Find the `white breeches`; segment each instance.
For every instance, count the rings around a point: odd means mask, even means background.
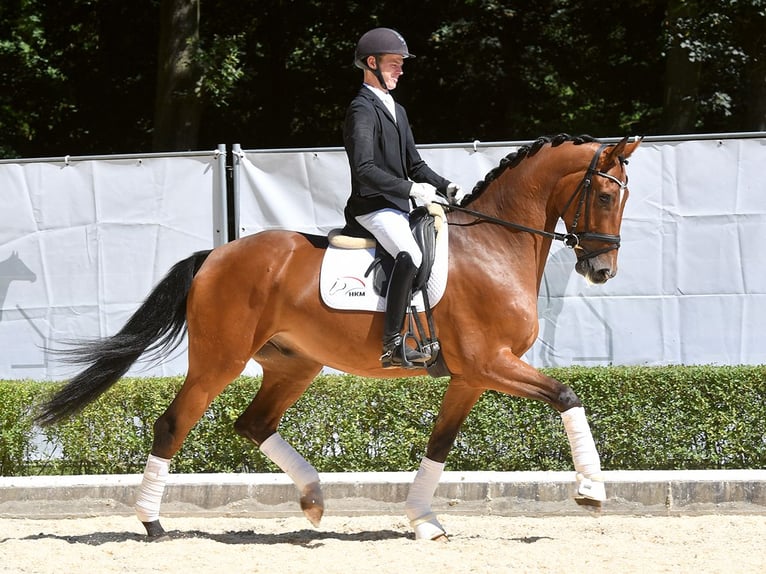
[[[359,216],[355,218],[363,227],[369,231],[386,251],[395,258],[402,251],[408,252],[415,266],[419,268],[422,262],[422,254],[410,228],[409,221],[409,214],[390,208]]]

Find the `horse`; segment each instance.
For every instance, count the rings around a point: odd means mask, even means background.
[[[86,367],[41,405],[36,420],[46,426],[78,412],[116,382],[141,355],[164,357],[188,334],[188,371],[180,391],[154,425],[153,441],[134,508],[150,540],[166,535],[160,521],[160,505],[172,458],[215,397],[242,372],[251,357],[262,367],[262,383],[254,398],[234,423],[234,431],[251,442],[291,478],[297,488],[303,513],[317,527],[325,510],[318,472],[278,432],[280,421],[325,366],[363,377],[398,378],[426,373],[425,369],[381,368],[380,349],[383,313],[332,310],[319,299],[319,271],[327,242],[299,232],[266,230],[190,256],[174,265],[117,334],[71,348],[68,357]],[[628,197],[626,163],[642,140],[626,138],[609,145],[589,136],[542,137],[508,155],[477,184],[461,204],[448,208],[449,247],[448,282],[441,300],[432,308],[442,356],[450,377],[425,452],[406,499],[405,511],[417,539],[447,540],[447,534],[430,507],[445,463],[461,425],[486,390],[542,401],[560,413],[572,453],[577,502],[598,506],[607,499],[599,457],[581,400],[569,386],[542,373],[521,359],[538,335],[537,299],[546,260],[553,240],[561,240],[576,253],[575,270],[591,283],[602,284],[615,276],[623,211]],[[554,231],[559,218],[565,222],[567,234]]]

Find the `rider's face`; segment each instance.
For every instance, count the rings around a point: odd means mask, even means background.
[[[377,63],[378,65],[388,90],[392,90],[396,88],[400,76],[403,75],[403,56],[395,54],[384,54],[378,58]]]

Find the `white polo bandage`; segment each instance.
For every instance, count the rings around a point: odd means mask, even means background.
[[[415,532],[417,539],[433,539],[446,533],[431,510],[431,503],[445,465],[424,457],[410,489],[405,505],[405,512]]]
[[[260,444],[260,450],[284,472],[289,476],[301,491],[309,484],[319,482],[319,475],[315,468],[311,465],[290,445],[276,432]]]
[[[169,459],[160,458],[150,454],[147,460],[140,489],[134,507],[135,511],[139,519],[143,522],[153,522],[159,519],[159,513],[162,498],[169,473]]]
[[[601,472],[600,460],[583,407],[574,407],[560,414],[569,440],[575,470],[587,477],[592,477]]]

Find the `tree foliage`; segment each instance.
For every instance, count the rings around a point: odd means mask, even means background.
[[[184,32],[195,39],[190,83],[183,88],[187,107],[172,105],[172,96],[160,96],[155,117],[155,102],[167,77],[160,64],[160,32],[167,23],[159,0],[8,0],[0,8],[0,157],[31,157],[151,151],[153,144],[185,149],[212,149],[219,143],[240,143],[247,147],[294,147],[340,145],[343,114],[362,77],[351,63],[356,39],[371,26],[390,26],[402,32],[417,57],[407,63],[396,97],[406,105],[419,143],[527,139],[554,132],[587,133],[604,137],[628,133],[659,134],[766,130],[766,0],[636,0],[628,4],[589,0],[427,0],[407,6],[388,0],[371,5],[347,0],[272,0],[235,4],[213,0],[174,0],[178,8],[194,3],[200,7],[198,29]],[[192,118],[198,128],[172,134]]]

